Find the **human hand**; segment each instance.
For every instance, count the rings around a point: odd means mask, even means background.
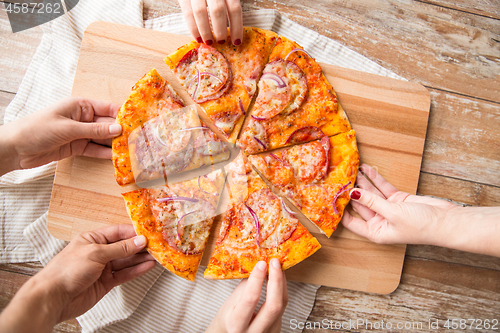
[[[58,306],[54,309],[57,322],[77,317],[91,308],[114,287],[143,275],[155,267],[156,263],[151,255],[146,252],[139,252],[145,247],[147,242],[145,236],[137,236],[132,225],[117,225],[83,233],[77,236],[34,277],[39,283],[48,285],[46,289],[53,290],[52,295],[57,298]]]
[[[360,218],[354,217],[345,210],[342,222],[346,228],[374,242],[384,244],[424,244],[441,245],[443,233],[442,229],[449,211],[459,206],[446,201],[423,196],[418,196],[399,191],[368,165],[362,165],[356,181],[358,187],[350,191],[352,209],[362,217]],[[365,173],[373,184],[362,174]]]
[[[82,98],[66,98],[44,109],[23,118],[2,126],[2,132],[8,140],[3,146],[2,156],[5,156],[6,147],[10,147],[8,157],[11,164],[10,169],[0,170],[4,173],[12,170],[37,167],[53,161],[76,155],[111,159],[111,139],[121,133],[121,126],[115,123],[115,119],[119,106],[112,103]]]
[[[269,278],[267,282],[267,299],[256,314],[255,309],[259,301],[261,291],[266,275],[266,262],[262,261],[257,263],[249,278],[241,281],[231,295],[221,307],[206,332],[215,332],[219,333],[224,332],[281,332],[282,317],[288,301],[288,295],[285,275],[278,259],[272,259],[269,266]]]
[[[240,0],[178,0],[189,29],[193,37],[200,43],[205,42],[208,46],[217,41],[222,45],[227,38],[227,20],[229,20],[231,38],[233,45],[240,45],[243,38],[243,31],[242,10]],[[212,34],[209,19],[209,13],[211,20],[215,41]]]

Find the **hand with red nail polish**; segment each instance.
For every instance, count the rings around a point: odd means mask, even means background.
[[[278,259],[275,258],[270,261],[269,268],[269,276],[267,282],[267,293],[266,300],[257,312],[255,312],[256,307],[260,299],[261,290],[267,275],[267,265],[265,261],[261,261],[257,263],[248,279],[243,279],[235,289],[232,294],[221,307],[206,332],[222,333],[229,332],[259,332],[278,333],[281,331],[282,319],[288,300],[288,295],[285,275]]]
[[[240,45],[243,37],[242,7],[239,0],[178,0],[189,29],[193,37],[200,43],[203,41],[208,45],[212,45],[214,40],[220,44],[224,44],[227,39],[227,24],[229,20],[231,39],[234,45]],[[210,20],[213,28],[213,34],[210,25]]]
[[[447,201],[424,196],[411,195],[398,190],[368,165],[362,165],[356,182],[357,187],[350,191],[352,209],[361,217],[354,217],[345,210],[342,222],[345,227],[353,232],[377,243],[386,244],[426,244],[447,247],[465,251],[500,256],[500,221],[500,207],[463,207]]]

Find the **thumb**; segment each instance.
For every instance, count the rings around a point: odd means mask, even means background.
[[[145,236],[141,235],[132,238],[109,244],[103,246],[102,253],[105,261],[107,262],[118,259],[126,258],[131,256],[137,253],[143,249],[147,245],[147,240]]]
[[[115,123],[103,122],[93,122],[89,123],[73,121],[73,125],[68,129],[70,130],[69,135],[73,137],[73,140],[78,139],[107,139],[112,138],[117,136],[122,133],[122,128],[120,124]]]
[[[389,219],[394,215],[394,211],[398,208],[397,206],[376,194],[369,191],[358,188],[354,188],[350,193],[350,198],[355,201],[377,213]]]

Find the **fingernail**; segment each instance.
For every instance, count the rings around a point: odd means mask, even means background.
[[[271,260],[271,264],[274,265],[272,266],[278,269],[281,269],[281,265],[279,260],[276,258],[275,258]]]
[[[258,265],[256,265],[259,270],[264,271],[266,270],[266,267],[267,265],[265,261],[261,261],[256,264]]]
[[[200,37],[196,38],[196,39],[198,43],[202,43],[203,41],[204,40]]]
[[[218,43],[220,44],[224,44],[225,42],[225,40],[219,40]]]
[[[241,40],[240,39],[236,39],[234,42],[234,46],[235,45],[237,46],[241,44]]]
[[[109,134],[113,135],[117,135],[121,133],[122,129],[122,128],[120,124],[111,124],[109,127]]]
[[[213,41],[211,40],[207,40],[205,43],[208,45],[212,45]]]
[[[360,199],[361,195],[362,194],[358,191],[356,190],[352,190],[354,191],[351,191],[350,196],[352,199],[356,200]]]
[[[145,236],[141,235],[134,238],[134,243],[137,247],[142,248],[145,246],[147,241]]]

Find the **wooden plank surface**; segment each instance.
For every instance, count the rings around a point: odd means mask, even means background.
[[[324,72],[336,91],[357,132],[359,149],[362,161],[378,167],[379,171],[399,187],[412,193],[416,192],[430,105],[429,93],[421,85],[331,66],[323,65]],[[87,28],[82,45],[73,88],[73,95],[109,100],[121,104],[128,94],[132,85],[153,66],[176,87],[177,81],[163,63],[164,57],[192,38],[99,22]],[[120,192],[126,191],[115,183],[112,162],[77,157],[59,163],[56,173],[48,219],[49,230],[55,237],[68,240],[81,232],[116,223],[130,223]],[[301,222],[319,239],[323,247],[317,254],[288,271],[287,277],[292,280],[379,293],[391,293],[398,286],[405,246],[385,246],[373,244],[341,228],[337,231],[332,239],[325,238],[304,218]],[[216,223],[201,265],[206,265],[215,243],[218,231]]]
[[[454,58],[436,57],[440,54],[464,54],[454,67],[448,78],[465,86],[475,87],[481,75],[474,77],[473,73],[484,71],[488,77],[496,77],[500,65],[489,62],[478,67],[477,62],[485,54],[498,54],[500,20],[491,21],[490,28],[482,26],[479,14],[491,17],[497,14],[500,7],[498,0],[477,1],[473,0],[421,0],[421,6],[412,6],[416,1],[397,2],[385,0],[374,0],[368,3],[374,15],[357,14],[358,6],[369,1],[339,1],[321,0],[306,3],[299,12],[285,3],[267,0],[242,0],[244,10],[264,8],[273,8],[306,27],[346,45],[376,62],[411,80],[453,96],[447,83],[436,79],[441,72],[449,71],[449,63]],[[382,296],[327,287],[320,288],[317,301],[309,320],[321,320],[330,318],[344,306],[347,297],[358,304],[350,307],[348,318],[366,318],[367,313],[386,310],[376,318],[394,321],[404,315],[404,319],[426,321],[429,315],[441,318],[449,317],[450,313],[445,308],[433,307],[431,311],[427,311],[425,305],[407,308],[416,299],[411,295],[422,294],[422,302],[436,302],[456,304],[466,304],[470,299],[463,295],[469,291],[463,286],[453,289],[449,289],[449,283],[439,280],[434,272],[447,271],[449,262],[466,267],[498,267],[498,258],[463,253],[447,249],[415,245],[408,245],[405,264],[418,266],[421,261],[434,263],[430,272],[437,277],[412,276],[405,268],[399,289],[390,295]],[[500,187],[491,185],[481,180],[474,181],[421,171],[418,194],[438,196],[473,205],[498,205],[500,201]],[[3,80],[0,90],[16,92],[29,63],[18,59],[24,59],[25,48],[8,47],[0,47],[0,57],[5,60],[0,65],[14,64],[13,68],[0,68],[2,72],[9,72],[13,81]],[[144,0],[144,20],[180,12],[177,0]],[[470,318],[483,318],[484,309],[492,308],[487,302],[470,304],[466,313]],[[7,38],[13,38],[3,8],[0,12],[1,46]],[[466,98],[455,105],[458,110],[467,106],[467,97],[474,100],[485,99],[483,95],[476,95],[477,90],[464,89],[460,94]],[[391,45],[403,45],[404,54],[411,45],[412,56],[408,58],[403,54],[392,52]],[[478,274],[472,268],[464,275],[457,275],[451,270],[449,279],[457,279]],[[461,151],[466,161],[478,155],[463,145]],[[417,16],[421,18],[418,26],[407,30],[405,20],[415,21]],[[450,30],[458,16],[465,26],[465,29]],[[1,279],[1,285],[22,275],[20,271]],[[432,103],[431,114],[440,114],[443,109],[439,103]],[[37,37],[30,40],[32,50],[36,49],[41,37],[41,28]],[[493,34],[491,38],[475,37],[471,30]],[[451,34],[462,43],[441,42]],[[437,12],[441,14],[441,24],[435,25],[433,18]],[[500,291],[490,288],[493,297],[500,300]],[[13,297],[16,287],[3,296],[7,300]],[[489,133],[480,133],[479,140],[489,140]],[[437,56],[426,66],[430,53]],[[357,38],[350,40],[351,31],[356,31]],[[10,99],[0,100],[4,109]],[[440,118],[430,117],[429,126]],[[492,149],[499,146],[500,142],[491,142]],[[398,27],[385,23],[400,21]],[[435,141],[445,149],[442,139]],[[325,330],[307,330],[303,332],[321,332]],[[76,327],[70,332],[80,332],[80,328]],[[471,167],[470,173],[481,172]],[[408,312],[395,311],[406,307]],[[430,162],[434,155],[427,155]],[[23,264],[11,264],[9,268]],[[415,62],[419,57],[426,60]],[[493,282],[483,280],[487,285]],[[441,327],[439,331],[449,331]],[[56,328],[54,332],[63,332]],[[385,10],[388,5],[392,10]],[[2,265],[0,270],[7,269]],[[433,139],[430,132],[428,138]],[[378,45],[379,51],[373,46]]]

